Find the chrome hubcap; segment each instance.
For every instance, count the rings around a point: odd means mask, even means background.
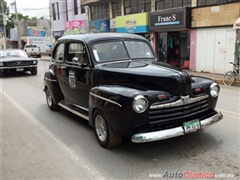
[[[107,137],[107,133],[106,126],[105,122],[102,116],[101,115],[97,115],[95,119],[95,127],[97,134],[98,137],[100,141],[104,142],[105,141]]]
[[[52,98],[48,89],[46,91],[46,96],[47,102],[50,107],[52,106]]]

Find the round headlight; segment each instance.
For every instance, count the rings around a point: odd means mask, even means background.
[[[213,83],[212,85],[211,83],[210,89],[210,93],[211,97],[215,98],[216,97],[218,96],[220,89],[220,88],[217,83]]]
[[[37,60],[33,60],[33,64],[35,65],[39,62]]]
[[[148,102],[146,98],[144,96],[140,95],[139,95],[135,97],[133,101],[133,108],[137,113],[141,113],[145,111],[146,110],[148,106]]]

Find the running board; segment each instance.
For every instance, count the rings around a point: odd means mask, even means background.
[[[65,105],[60,102],[59,101],[58,105],[68,111],[88,121],[89,121],[89,117],[83,114],[82,114],[79,112]]]

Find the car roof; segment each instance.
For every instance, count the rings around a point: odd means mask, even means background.
[[[59,39],[59,41],[64,40],[81,40],[87,43],[94,41],[110,39],[135,39],[146,40],[145,38],[139,35],[127,33],[118,33],[111,32],[107,33],[88,33],[84,34],[68,35],[64,36]]]

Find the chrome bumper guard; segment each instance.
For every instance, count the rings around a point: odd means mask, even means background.
[[[183,127],[184,126],[182,126],[174,128],[165,130],[164,130],[153,132],[146,133],[142,133],[134,134],[132,137],[132,142],[137,143],[141,143],[155,141],[167,139],[179,136],[185,135],[185,133]],[[212,125],[219,121],[223,118],[223,116],[221,112],[216,112],[218,113],[213,116],[208,118],[200,121],[201,127],[201,129],[203,129]]]

